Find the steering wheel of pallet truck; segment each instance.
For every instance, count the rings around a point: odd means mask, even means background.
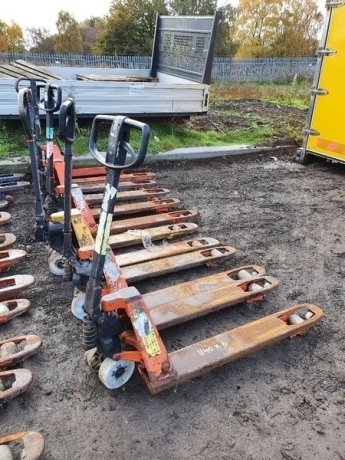
[[[76,115],[74,99],[72,98],[68,98],[60,105],[59,120],[59,139],[69,145],[73,144],[75,137],[75,129]]]
[[[31,90],[30,99],[30,103],[33,107],[38,108],[44,101],[43,91],[45,90],[46,81],[38,78],[31,78],[23,77],[16,80],[15,87],[16,92],[18,93],[24,88]],[[27,83],[24,87],[19,87],[21,82],[25,82]]]
[[[141,166],[145,159],[146,155],[150,132],[149,126],[136,120],[131,119],[123,116],[98,115],[94,118],[91,130],[89,145],[90,152],[95,159],[104,166],[113,170],[123,170],[132,169]],[[107,150],[104,158],[97,148],[97,143],[100,124],[112,122],[110,130]],[[130,134],[131,130],[141,131],[141,136],[137,153],[129,143]],[[132,161],[130,163],[126,163],[127,154],[131,157]]]
[[[33,141],[33,125],[32,127],[33,119],[33,115],[31,109],[30,103],[32,94],[30,88],[26,88],[19,89],[18,96],[18,106],[20,118],[21,120],[27,136],[27,140],[31,142]]]
[[[47,83],[44,89],[44,95],[43,100],[39,101],[38,108],[46,112],[51,113],[57,112],[60,108],[62,100],[62,88],[57,86],[53,84]]]

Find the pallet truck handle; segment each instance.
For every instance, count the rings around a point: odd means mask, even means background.
[[[26,82],[28,83],[27,87],[28,86],[32,87],[32,84],[34,81],[39,88],[43,88],[47,81],[42,79],[37,78],[33,78],[21,77],[16,80],[15,87],[16,92],[19,93],[20,87],[19,89],[19,84],[22,82]],[[43,83],[43,85],[37,85],[37,83]]]
[[[37,78],[27,78],[23,77],[18,79],[17,80],[15,84],[15,89],[18,94],[20,90],[19,84],[24,81],[24,82],[28,82],[27,88],[31,90],[31,94],[32,93],[30,102],[33,107],[37,107],[42,108],[40,105],[44,100],[42,93],[44,89],[46,84],[46,80],[42,80]]]
[[[44,91],[44,99],[39,101],[38,108],[46,112],[51,113],[57,112],[60,108],[62,101],[62,88],[54,84],[46,83]]]
[[[75,137],[75,128],[76,118],[75,103],[73,98],[68,98],[61,104],[59,116],[59,139],[69,145],[73,144]]]
[[[32,98],[32,94],[30,88],[26,87],[19,90],[18,95],[18,106],[20,118],[26,133],[28,142],[33,142],[34,138],[32,128],[32,112],[30,107],[30,103]]]
[[[145,159],[146,155],[150,132],[150,128],[147,124],[122,116],[98,115],[94,118],[91,130],[89,145],[90,152],[95,159],[107,168],[114,170],[125,170],[135,168],[141,166]],[[97,148],[97,144],[100,122],[112,122],[109,135],[108,150],[105,159]],[[133,148],[129,143],[128,140],[131,129],[141,131],[141,137],[137,153]],[[123,149],[129,154],[133,161],[129,163],[125,164],[125,159],[120,159]],[[115,159],[111,164],[108,160],[108,153],[113,153],[109,155]]]

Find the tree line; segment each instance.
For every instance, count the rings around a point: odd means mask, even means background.
[[[217,0],[112,0],[108,14],[103,17],[91,17],[81,22],[77,22],[72,14],[67,11],[60,11],[55,22],[57,33],[53,34],[50,30],[44,27],[22,29],[14,20],[9,25],[0,19],[0,52],[62,53],[67,54],[124,55],[151,55],[157,11],[164,15],[213,15],[217,9],[221,14],[221,19],[218,25],[215,48],[215,56],[256,58],[269,57],[314,56],[316,51],[323,18],[315,0],[240,0],[236,8],[228,2],[217,8]]]

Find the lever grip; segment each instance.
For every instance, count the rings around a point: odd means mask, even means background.
[[[31,100],[32,96],[30,88],[26,87],[19,90],[18,95],[18,107],[20,118],[26,133],[28,142],[32,142],[34,138],[32,128],[31,129],[32,124],[33,114],[30,105]]]
[[[40,96],[42,91],[45,87],[45,82],[47,81],[36,78],[28,78],[22,77],[17,80],[15,84],[15,88],[18,94],[20,90],[19,85],[19,83],[23,81],[29,82],[29,85],[26,87],[31,90],[30,105],[34,108],[43,108],[39,106],[44,100],[44,98]]]
[[[21,77],[16,80],[15,87],[16,92],[18,93],[20,89],[19,86],[20,82],[28,82],[28,85],[25,86],[30,86],[32,90],[32,84],[35,83],[42,83],[46,84],[46,80],[35,78]],[[39,85],[42,86],[44,85]]]
[[[73,98],[67,98],[61,105],[59,115],[59,139],[64,142],[68,144],[73,144],[75,137],[75,128],[76,116],[75,103]]]
[[[146,155],[150,132],[150,127],[146,124],[123,116],[97,115],[94,119],[92,125],[89,143],[89,148],[90,152],[95,159],[104,166],[113,170],[123,170],[132,169],[140,166],[144,162]],[[102,122],[112,122],[109,135],[108,146],[105,159],[97,149],[97,143],[99,131],[99,127]],[[138,150],[136,153],[133,148],[129,143],[129,136],[132,129],[141,131],[141,137]],[[134,160],[126,165],[125,162],[128,153]]]
[[[50,83],[46,83],[44,91],[44,98],[39,102],[38,107],[42,110],[46,112],[52,113],[57,112],[60,108],[62,101],[62,91],[61,87]]]

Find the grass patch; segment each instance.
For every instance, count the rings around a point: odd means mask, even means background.
[[[184,124],[176,118],[147,120],[151,130],[148,154],[154,155],[158,153],[180,148],[224,146],[234,144],[251,144],[264,145],[267,141],[279,138],[283,129],[287,137],[299,142],[301,138],[301,128],[292,125],[288,119],[283,119],[278,127],[276,121],[254,113],[240,113],[222,108],[220,104],[218,109],[216,104],[226,101],[241,100],[259,100],[302,109],[306,109],[309,104],[309,89],[311,85],[311,81],[299,81],[296,76],[291,83],[283,84],[267,83],[263,84],[247,83],[225,84],[211,84],[210,114],[232,117],[240,117],[247,120],[246,127],[228,130],[221,130],[211,129],[206,131],[189,124]],[[28,149],[24,130],[20,120],[0,121],[0,159],[6,159],[11,157],[28,155]],[[81,119],[77,121],[75,141],[73,145],[73,152],[75,156],[87,154],[89,150],[88,146],[92,120]],[[105,150],[107,146],[109,127],[102,124],[100,129],[98,146],[100,150]],[[140,136],[133,131],[132,145],[136,149]],[[45,119],[42,117],[41,124],[43,138],[45,133]],[[55,120],[55,126],[57,131],[57,120]],[[63,149],[63,144],[57,141]]]
[[[298,80],[297,76],[295,76],[291,83],[261,83],[259,84],[247,82],[241,83],[217,84],[212,85],[211,91],[211,96],[213,101],[244,99],[254,99],[277,103],[288,106],[303,109],[308,108],[310,97],[309,91],[312,85],[312,80]]]

